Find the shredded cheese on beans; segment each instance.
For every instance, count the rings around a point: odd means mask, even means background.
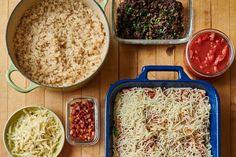
[[[204,90],[187,88],[170,88],[166,89],[158,88],[131,88],[122,90],[117,96],[115,101],[114,116],[115,125],[113,132],[113,157],[190,157],[197,156],[208,157],[212,156],[211,153],[210,134],[209,132],[210,122],[209,120],[211,107],[209,103],[209,99]]]

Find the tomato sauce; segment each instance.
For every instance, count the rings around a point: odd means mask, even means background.
[[[195,70],[201,73],[208,75],[212,75],[219,72],[224,70],[227,66],[229,62],[230,58],[230,46],[226,40],[225,38],[224,38],[219,34],[215,32],[205,32],[195,37],[191,42],[188,48],[188,58],[191,65]]]

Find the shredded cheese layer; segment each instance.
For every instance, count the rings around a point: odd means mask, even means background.
[[[131,88],[122,90],[117,96],[115,101],[114,116],[115,125],[113,132],[113,145],[114,157],[197,157],[208,157],[212,156],[211,153],[210,134],[209,132],[210,122],[209,120],[211,107],[209,103],[209,99],[204,90],[187,88],[170,88],[166,89],[158,88]]]
[[[56,150],[62,137],[62,131],[58,121],[55,118],[48,110],[44,109],[39,109],[32,111],[23,110],[24,114],[21,115],[19,119],[10,125],[7,133],[8,145],[14,157],[53,157]]]

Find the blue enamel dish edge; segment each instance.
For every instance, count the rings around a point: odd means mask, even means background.
[[[177,70],[166,70],[169,71],[178,71],[181,76],[183,77],[178,80],[149,80],[143,76],[143,71],[145,71],[145,68],[150,67],[150,66],[144,66],[143,70],[139,76],[135,79],[121,80],[111,85],[107,93],[105,103],[105,157],[112,157],[112,141],[113,141],[112,137],[113,119],[113,104],[115,104],[110,101],[113,101],[117,93],[122,89],[132,87],[151,87],[149,88],[159,87],[172,88],[170,87],[179,88],[184,87],[197,88],[204,89],[209,97],[210,102],[211,106],[210,121],[210,142],[212,146],[211,152],[213,157],[220,157],[220,99],[218,94],[215,88],[210,84],[205,81],[199,80],[191,80],[183,71],[182,67],[176,66],[158,66],[160,68],[177,68]],[[160,71],[166,71],[165,69]],[[158,67],[156,66],[151,66],[152,67]]]

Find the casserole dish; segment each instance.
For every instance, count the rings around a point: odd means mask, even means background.
[[[6,45],[9,56],[11,60],[11,64],[6,74],[6,77],[7,81],[11,87],[18,91],[22,93],[27,93],[40,86],[51,89],[56,90],[72,90],[82,86],[94,77],[94,75],[98,72],[102,65],[107,55],[110,41],[110,34],[109,27],[107,19],[103,10],[104,10],[107,3],[107,0],[103,0],[100,4],[100,5],[94,0],[82,0],[81,2],[96,12],[102,23],[104,27],[104,32],[106,32],[105,40],[106,40],[105,44],[102,50],[101,49],[102,53],[101,62],[92,73],[88,75],[83,79],[82,80],[71,85],[59,87],[57,87],[50,85],[43,85],[33,80],[26,75],[23,70],[18,64],[16,58],[14,50],[14,43],[13,41],[16,30],[19,22],[21,18],[24,14],[33,4],[37,2],[37,0],[21,0],[17,5],[13,11],[9,19],[6,30]],[[24,89],[21,88],[16,85],[11,78],[11,74],[15,71],[18,71],[30,81],[30,84],[28,88]]]
[[[169,88],[182,88],[186,87],[202,89],[206,91],[207,96],[209,97],[209,101],[211,105],[210,122],[210,142],[212,146],[211,152],[214,157],[219,157],[220,155],[220,105],[219,107],[220,102],[218,94],[214,87],[204,81],[198,80],[192,80],[187,76],[182,67],[176,66],[144,66],[141,73],[137,78],[133,80],[122,80],[115,83],[111,86],[107,94],[106,98],[105,121],[105,157],[112,157],[113,153],[113,130],[114,122],[113,118],[114,108],[114,103],[116,95],[124,88],[141,87],[145,87],[152,88],[156,87]],[[173,71],[178,72],[178,80],[148,80],[147,75],[149,71]]]
[[[193,29],[193,7],[192,0],[176,0],[183,4],[184,8],[183,15],[184,13],[184,22],[183,20],[184,28],[184,33],[181,39],[174,39],[166,40],[168,39],[163,40],[155,39],[156,40],[138,39],[127,39],[118,37],[117,32],[116,34],[117,26],[117,10],[121,1],[122,0],[112,0],[112,7],[111,11],[112,19],[112,34],[118,41],[123,43],[126,44],[141,44],[146,45],[157,44],[161,45],[174,44],[179,44],[186,43],[189,39],[192,33]]]

